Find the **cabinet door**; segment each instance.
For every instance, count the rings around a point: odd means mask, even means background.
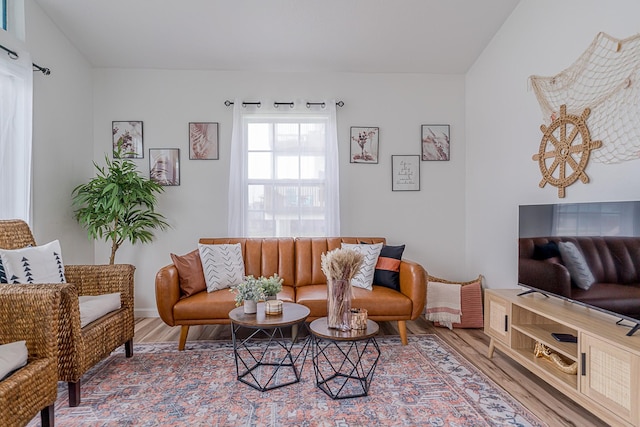
[[[640,357],[630,352],[603,341],[591,335],[582,332],[580,342],[581,359],[580,364],[580,389],[582,393],[624,419],[636,425],[640,422],[639,412],[640,400]]]
[[[511,303],[491,293],[485,293],[485,333],[490,336],[508,345],[509,344],[511,315]]]

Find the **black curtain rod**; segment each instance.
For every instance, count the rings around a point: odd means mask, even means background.
[[[277,108],[281,105],[289,105],[290,109],[294,107],[294,102],[274,102],[274,107]],[[312,106],[318,106],[325,107],[325,102],[306,102],[306,107],[309,108]],[[245,107],[248,105],[256,105],[259,109],[261,106],[261,102],[247,102],[243,101],[241,106]],[[234,104],[234,102],[229,100],[225,100],[224,105],[228,107]],[[341,101],[337,101],[336,104],[339,107],[343,107],[345,102]]]
[[[2,45],[0,45],[0,48],[6,51],[8,55],[11,59],[16,60],[20,57],[19,56],[15,51],[9,49]],[[41,67],[35,63],[31,63],[35,69],[34,71],[37,71],[36,70],[41,72],[45,75],[50,75],[51,73],[50,69],[45,67]]]

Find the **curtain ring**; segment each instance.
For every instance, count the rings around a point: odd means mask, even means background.
[[[7,53],[10,59],[15,60],[16,60],[20,57],[15,52],[11,51],[7,52]]]

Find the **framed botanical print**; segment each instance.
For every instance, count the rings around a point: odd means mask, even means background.
[[[194,160],[219,160],[219,150],[218,135],[219,137],[218,123],[210,122],[189,122],[189,159]]]
[[[450,158],[450,125],[422,125],[421,130],[422,161],[429,161],[433,160],[437,161],[448,161]]]
[[[379,127],[350,127],[350,163],[369,163],[378,164],[379,130]]]
[[[121,158],[144,158],[143,143],[143,121],[112,121],[112,134],[113,152],[115,157],[119,152]]]

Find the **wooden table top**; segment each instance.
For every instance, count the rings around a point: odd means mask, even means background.
[[[265,315],[265,304],[261,302],[257,304],[257,313],[253,314],[245,314],[242,306],[235,308],[229,312],[229,317],[232,323],[251,328],[271,328],[282,327],[297,324],[302,322],[310,315],[310,310],[306,306],[299,304],[287,302],[283,302],[283,309],[281,314],[269,315]]]
[[[352,329],[348,331],[342,331],[329,328],[327,322],[327,318],[323,317],[312,321],[310,325],[310,329],[312,334],[318,337],[335,341],[354,341],[367,339],[374,336],[379,332],[379,325],[374,321],[367,319],[367,328],[359,330]]]

